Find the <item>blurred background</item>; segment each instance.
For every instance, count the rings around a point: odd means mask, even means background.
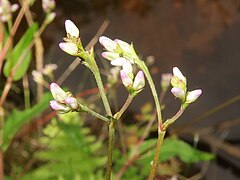
[[[113,39],[117,38],[134,44],[136,51],[143,59],[154,59],[154,65],[149,66],[158,90],[160,91],[161,73],[171,73],[174,66],[179,67],[188,80],[188,86],[191,90],[201,88],[204,92],[197,102],[192,104],[168,132],[169,135],[175,135],[192,145],[197,142],[197,147],[202,150],[208,151],[216,154],[216,159],[205,165],[200,163],[196,165],[196,169],[203,168],[204,175],[201,179],[211,180],[216,179],[240,179],[240,99],[239,95],[240,89],[239,83],[240,73],[240,0],[94,0],[90,1],[84,0],[56,0],[56,18],[46,29],[42,35],[44,51],[44,63],[55,63],[59,65],[55,75],[56,79],[60,77],[67,67],[73,62],[73,58],[62,51],[58,45],[66,34],[64,25],[65,19],[70,19],[79,27],[82,41],[85,46],[90,42],[102,25],[107,25],[102,34]],[[69,87],[74,94],[95,87],[95,82],[90,72],[86,72],[85,67],[77,66],[63,82],[63,86]],[[127,119],[140,112],[139,110],[147,101],[153,103],[149,88],[146,87],[136,98],[124,116],[123,123],[127,123]],[[163,119],[171,117],[177,110],[178,102],[169,91],[165,96],[164,103],[167,108],[163,113]],[[35,21],[41,22],[44,17],[40,0],[36,0],[31,9]],[[100,57],[102,48],[97,41],[95,47],[97,63],[103,69],[111,66]],[[123,104],[127,93],[121,86],[117,98],[119,106]],[[30,81],[33,97],[37,86]],[[155,137],[156,133],[151,133],[149,137]]]

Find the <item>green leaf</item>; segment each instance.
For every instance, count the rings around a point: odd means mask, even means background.
[[[11,141],[20,128],[25,124],[37,116],[47,108],[49,107],[49,102],[52,98],[51,93],[47,93],[45,94],[44,94],[40,102],[31,108],[23,111],[15,110],[13,110],[12,114],[8,117],[4,125],[3,134],[3,143],[2,148],[4,152],[8,147]]]
[[[7,77],[10,75],[11,71],[14,67],[21,59],[24,54],[25,54],[25,56],[19,67],[19,68],[16,69],[16,72],[14,72],[13,80],[16,81],[22,78],[22,77],[26,72],[30,64],[32,54],[31,49],[27,52],[26,51],[31,43],[34,37],[34,33],[37,31],[38,27],[39,26],[35,23],[31,26],[30,26],[16,45],[10,53],[9,51],[9,57],[8,55],[7,61],[4,66],[4,70],[3,71],[5,76]]]

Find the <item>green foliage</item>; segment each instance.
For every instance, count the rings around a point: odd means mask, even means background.
[[[4,125],[3,134],[3,142],[2,149],[5,151],[8,147],[12,139],[21,127],[28,122],[34,118],[34,117],[39,116],[39,114],[49,107],[49,102],[52,97],[50,93],[45,93],[47,94],[44,94],[40,102],[31,108],[29,109],[23,110],[25,111],[13,110],[13,111],[9,117],[7,119]]]
[[[30,27],[28,29],[15,46],[11,52],[9,52],[9,54],[3,70],[5,76],[7,77],[10,75],[11,71],[23,56],[25,55],[25,56],[19,67],[16,70],[14,73],[13,80],[16,81],[22,78],[23,76],[26,72],[30,64],[32,53],[31,49],[29,50],[27,50],[29,46],[33,40],[34,36],[34,34],[37,30],[38,29],[38,25],[35,23]]]
[[[97,179],[102,180],[106,161],[106,157],[98,153],[102,148],[102,143],[96,140],[95,136],[89,134],[89,128],[83,126],[83,122],[79,120],[78,113],[70,113],[60,116],[60,121],[53,120],[44,130],[45,137],[40,138],[41,145],[48,148],[41,151],[36,154],[36,157],[40,160],[46,162],[46,163],[40,166],[40,167],[26,175],[23,179],[33,179],[37,180],[39,179],[43,180],[48,179]]]
[[[179,139],[175,138],[169,138],[165,139],[162,147],[159,159],[159,162],[163,163],[164,162],[176,157],[178,157],[182,162],[187,163],[196,163],[202,161],[208,161],[213,159],[214,155],[212,154],[200,151],[194,148],[185,142]],[[128,159],[130,159],[133,155],[134,154],[140,154],[140,158],[131,165],[124,174],[122,179],[133,179],[140,180],[148,177],[151,167],[151,163],[153,159],[157,140],[155,139],[150,139],[146,141],[138,148],[134,147],[130,153]],[[126,158],[122,158],[120,152],[116,151],[114,155],[114,159],[118,159],[115,166],[116,172],[123,166],[127,159]],[[138,174],[138,176],[135,175]]]

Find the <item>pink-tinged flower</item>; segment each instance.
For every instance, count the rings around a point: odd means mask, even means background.
[[[55,100],[51,100],[50,103],[51,108],[58,112],[58,113],[62,114],[67,113],[71,111],[71,108],[67,106],[66,105],[59,102]]]
[[[124,41],[117,39],[113,40],[117,43],[124,52],[131,52],[132,51],[131,46],[131,45]]]
[[[61,102],[59,103],[63,103],[68,96],[68,94],[62,89],[58,86],[59,85],[55,83],[51,83],[50,88],[50,92],[51,90],[52,95],[55,100]]]
[[[135,77],[133,85],[133,89],[136,91],[138,91],[142,89],[145,85],[145,79],[143,71],[139,71]]]
[[[33,80],[38,83],[41,84],[43,83],[43,78],[42,73],[38,72],[40,71],[33,70],[32,72]]]
[[[127,73],[122,70],[121,69],[120,74],[121,78],[124,85],[124,86],[128,88],[128,87],[132,86],[133,82],[133,80],[129,77]]]
[[[121,57],[119,55],[118,53],[110,52],[103,52],[102,55],[104,58],[111,61],[112,60],[114,60]]]
[[[171,80],[172,76],[172,74],[170,73],[164,73],[163,75],[162,73],[161,80],[161,86],[163,90],[167,90],[167,89],[170,85]]]
[[[196,89],[198,90],[195,90],[188,92],[186,98],[186,102],[184,103],[191,103],[198,99],[198,97],[202,94],[202,90],[200,89]]]
[[[185,97],[185,93],[183,89],[182,91],[182,89],[177,87],[173,87],[171,90],[172,94],[177,98],[181,99],[182,101]]]
[[[173,76],[177,77],[178,78],[182,81],[185,83],[183,84],[186,84],[186,80],[185,75],[184,77],[180,70],[176,67],[174,67],[173,70]]]
[[[45,65],[45,66],[42,72],[43,72],[44,75],[49,75],[53,73],[53,71],[57,69],[57,65],[55,64],[49,64]]]
[[[115,48],[116,50],[117,44],[117,43],[109,38],[104,36],[102,36],[99,38],[99,42],[100,42],[103,47],[104,45],[104,47],[107,51],[114,52]]]
[[[55,18],[56,17],[56,13],[54,12],[50,12],[52,13],[47,14],[46,21],[47,24],[51,23]]]
[[[63,42],[59,44],[59,47],[65,52],[71,55],[76,56],[78,53],[78,48],[76,44],[69,42],[65,42],[67,43]]]
[[[67,97],[65,100],[66,105],[68,106],[73,110],[79,109],[78,108],[79,106],[77,100],[73,97]]]
[[[0,0],[0,18],[2,22],[6,22],[12,18],[12,12],[15,12],[19,7],[19,5],[17,4],[10,5],[12,4],[7,0]]]
[[[74,23],[70,20],[66,20],[65,23],[65,27],[67,34],[68,34],[72,37],[78,38],[79,36],[79,30]]]
[[[42,6],[45,13],[49,13],[50,12],[54,9],[56,5],[55,0],[42,0]]]

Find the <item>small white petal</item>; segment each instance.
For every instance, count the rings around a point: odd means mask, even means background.
[[[111,61],[111,64],[115,66],[122,66],[127,60],[126,59],[121,57],[122,58],[118,58],[116,59]]]
[[[121,40],[117,39],[113,40],[119,45],[124,52],[130,52],[131,51],[131,47],[130,44],[127,43]]]
[[[120,75],[123,83],[125,87],[129,87],[130,86],[133,84],[133,80],[126,74],[126,71],[125,73],[122,69],[120,72]]]
[[[78,51],[78,46],[77,48],[76,44],[69,42],[65,43],[60,43],[59,46],[62,50],[69,54],[74,56],[77,55]]]
[[[119,58],[119,54],[112,52],[104,52],[103,51],[102,56],[108,60],[113,60]]]
[[[105,49],[111,52],[112,52],[116,49],[117,45],[118,44],[109,38],[104,36],[102,36],[99,38],[99,42],[100,42],[102,46],[104,46]]]
[[[50,105],[52,108],[53,109],[59,113],[62,114],[72,111],[70,110],[72,109],[64,104],[60,103],[59,102],[55,100],[51,100],[50,103]]]
[[[190,92],[188,92],[186,99],[186,103],[191,103],[198,99],[198,97],[202,94],[202,90],[200,89],[196,89],[198,90],[194,90]]]
[[[65,102],[63,101],[68,97],[66,92],[58,86],[59,85],[55,83],[51,83],[50,88],[50,90],[54,99],[57,101],[61,102]]]
[[[184,77],[180,70],[176,67],[174,67],[173,70],[173,75],[177,77],[181,80],[186,84],[186,80],[185,75]]]
[[[66,20],[65,23],[65,27],[66,31],[70,36],[78,38],[79,36],[79,30],[74,23],[70,20]]]
[[[17,4],[13,4],[11,7],[11,11],[14,12],[19,8],[19,5]]]
[[[123,63],[122,67],[124,72],[129,75],[130,74],[132,74],[133,69],[131,63],[128,61],[127,61]]]
[[[139,71],[136,76],[134,80],[133,86],[134,90],[138,91],[142,89],[145,85],[145,79],[143,71]]]
[[[70,107],[70,108],[74,110],[78,109],[79,106],[77,100],[73,97],[67,97],[65,100],[66,105]]]

